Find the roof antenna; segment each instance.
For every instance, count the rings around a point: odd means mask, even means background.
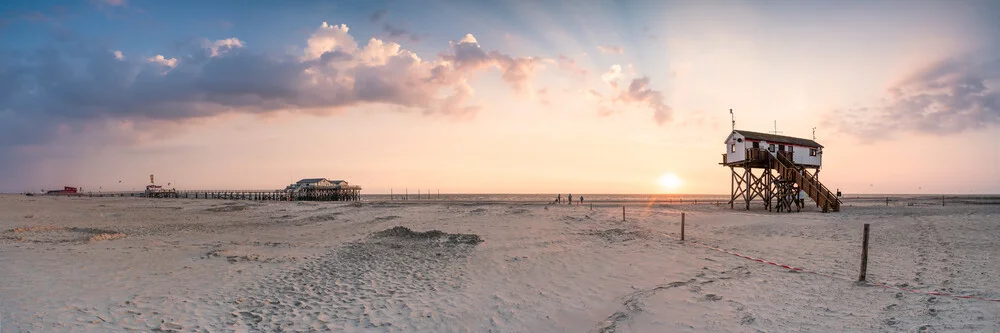
[[[813,127],[812,130],[812,138],[815,142],[816,138],[815,131],[816,131],[816,127]]]
[[[776,135],[782,133],[777,130],[776,121],[776,119],[774,122],[774,131],[772,132],[771,133]]]
[[[735,120],[733,112],[733,109],[730,109],[730,111],[732,122],[732,128],[734,132],[735,130]]]

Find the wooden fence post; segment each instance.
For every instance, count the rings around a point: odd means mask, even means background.
[[[684,241],[685,239],[685,213],[682,212],[681,219],[681,241]]]
[[[864,224],[863,239],[861,261],[861,265],[859,279],[858,281],[865,281],[866,279],[867,264],[868,258],[869,231],[869,224]]]

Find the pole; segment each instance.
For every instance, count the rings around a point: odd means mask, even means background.
[[[858,281],[865,281],[866,279],[867,264],[868,258],[869,231],[869,224],[864,224],[863,241],[862,248],[861,265],[859,279]]]
[[[889,206],[889,197],[886,197],[886,206]]]
[[[625,207],[623,204],[622,209],[622,221],[624,222],[626,221],[625,216]]]
[[[681,241],[684,241],[685,239],[685,213],[682,212],[681,219]]]

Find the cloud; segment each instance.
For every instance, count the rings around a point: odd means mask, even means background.
[[[314,59],[318,58],[327,52],[339,51],[347,53],[354,53],[357,49],[357,44],[349,33],[349,28],[346,24],[336,25],[331,25],[324,21],[318,30],[313,33],[307,41],[307,46],[305,49],[305,59]]]
[[[124,58],[123,53],[119,50],[118,50],[113,51],[113,52],[115,59],[120,60],[124,60]]]
[[[621,72],[623,68],[618,64],[613,64],[608,71],[601,75],[601,80],[609,85],[613,88],[618,88],[618,82],[623,76]]]
[[[898,132],[914,132],[938,135],[952,134],[1000,125],[1000,58],[987,62],[978,62],[969,58],[950,58],[932,64],[914,72],[898,83],[890,87],[880,103],[873,106],[862,106],[839,110],[827,116],[827,122],[833,124],[843,132],[849,133],[868,141],[884,139]]]
[[[369,21],[374,23],[380,20],[387,14],[387,10],[384,9],[373,12],[369,17]]]
[[[611,66],[607,72],[600,77],[611,89],[612,93],[606,96],[592,89],[587,92],[588,96],[597,100],[598,104],[598,115],[607,116],[621,112],[617,107],[633,105],[639,105],[652,108],[654,120],[659,126],[672,120],[672,108],[666,104],[663,93],[650,87],[650,79],[646,77],[633,78],[625,89],[618,84],[625,76],[620,65],[616,64]]]
[[[597,46],[597,49],[603,53],[610,54],[623,54],[624,52],[623,48],[620,46],[616,46],[605,45],[601,46]]]
[[[654,110],[654,120],[660,125],[672,119],[672,109],[665,104],[663,94],[659,91],[650,88],[650,81],[648,77],[634,78],[629,85],[628,89],[619,93],[616,99],[627,103],[638,103],[647,105]]]
[[[348,32],[348,26],[323,23],[309,36],[300,56],[260,53],[246,48],[246,43],[236,38],[196,42],[178,49],[176,54],[131,59],[122,56],[106,45],[76,41],[39,49],[30,54],[0,56],[0,150],[46,143],[54,137],[72,136],[95,131],[94,127],[124,121],[141,126],[178,123],[229,113],[262,114],[280,110],[327,114],[339,112],[345,108],[371,104],[390,105],[424,114],[468,118],[482,107],[473,102],[474,90],[467,81],[479,72],[495,69],[515,91],[533,93],[530,80],[542,66],[538,58],[514,56],[498,51],[484,51],[474,36],[466,35],[433,58],[425,59],[393,42],[372,38],[361,47]]]
[[[560,70],[567,71],[576,75],[583,76],[587,76],[588,72],[587,70],[578,64],[575,60],[564,55],[560,54],[557,58],[558,65]]]
[[[415,42],[420,40],[419,36],[411,33],[405,29],[401,27],[387,23],[383,25],[383,30],[388,36],[388,37],[396,39],[401,38],[407,38],[411,41]]]
[[[162,55],[157,55],[146,59],[148,62],[161,65],[170,68],[176,67],[178,60],[175,58],[166,58]],[[120,51],[116,53],[116,58],[120,57]]]
[[[215,57],[220,55],[232,49],[241,48],[245,46],[243,42],[236,38],[227,38],[229,39],[217,40],[208,44],[204,47],[209,50],[211,57]]]

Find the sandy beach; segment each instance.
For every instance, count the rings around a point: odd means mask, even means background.
[[[210,332],[753,332],[811,331],[880,332],[1000,332],[1000,302],[929,295],[855,283],[859,268],[862,224],[872,224],[868,280],[907,289],[1000,299],[1000,205],[959,205],[854,203],[837,213],[820,213],[815,207],[793,214],[735,210],[715,205],[629,205],[624,223],[619,205],[575,206],[522,203],[270,202],[174,199],[47,197],[0,195],[0,329],[4,332],[98,332],[121,331]],[[680,213],[686,213],[686,238],[698,243],[821,273],[810,274],[757,262],[669,238],[680,232]]]

